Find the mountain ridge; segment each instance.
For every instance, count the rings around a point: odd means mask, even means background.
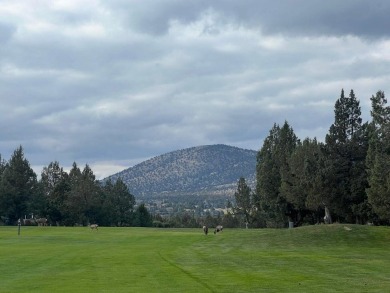
[[[177,196],[210,195],[208,196],[221,195],[232,196],[237,187],[237,183],[240,177],[245,177],[249,186],[254,187],[256,167],[256,161],[257,151],[221,144],[214,145],[207,145],[197,146],[170,152],[154,157],[110,176],[103,180],[111,179],[113,182],[119,178],[128,186],[130,192],[137,198],[147,198]]]

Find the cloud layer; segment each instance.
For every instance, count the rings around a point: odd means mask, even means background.
[[[369,119],[370,98],[378,89],[389,92],[390,70],[390,1],[370,1],[348,0],[342,1],[292,0],[278,1],[192,1],[120,1],[76,0],[50,1],[2,0],[0,7],[0,75],[1,125],[0,154],[6,160],[20,144],[24,147],[26,157],[37,173],[55,159],[67,169],[75,160],[81,167],[88,162],[99,179],[115,173],[145,159],[178,149],[205,144],[222,143],[250,149],[259,149],[273,124],[288,121],[301,139],[307,136],[323,139],[333,121],[333,106],[343,87],[347,93],[352,89],[360,100],[364,119]]]

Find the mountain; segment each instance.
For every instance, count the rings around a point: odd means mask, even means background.
[[[104,180],[110,179],[114,181],[120,177],[127,186],[131,193],[137,198],[150,198],[180,196],[202,195],[211,196],[233,196],[237,188],[237,183],[240,177],[244,177],[248,185],[253,188],[255,184],[256,160],[257,151],[252,150],[248,150],[230,146],[218,144],[193,147],[175,151],[164,154],[145,161],[130,168],[126,169],[107,178]]]

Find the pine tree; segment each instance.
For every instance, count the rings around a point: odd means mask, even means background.
[[[260,222],[264,221],[268,227],[284,227],[288,220],[288,217],[291,213],[291,208],[285,198],[280,192],[281,182],[281,174],[288,169],[288,159],[296,147],[298,140],[292,129],[286,121],[281,129],[276,123],[270,131],[269,135],[264,141],[263,145],[258,154],[257,159],[257,168],[256,173],[257,179],[255,204],[259,212],[257,217]]]
[[[306,138],[303,142],[298,144],[288,161],[288,168],[282,174],[281,192],[291,206],[292,205],[290,217],[290,221],[293,221],[297,226],[305,222],[313,223],[317,221],[316,212],[320,203],[318,200],[318,190],[315,184],[318,174],[320,171],[319,160],[321,153],[320,145],[315,138],[313,140]]]
[[[75,162],[69,174],[70,186],[70,190],[67,196],[67,210],[70,217],[69,220],[74,223],[86,225],[93,222],[97,223],[99,218],[101,203],[101,190],[99,185],[95,178],[95,176],[88,164],[84,167],[82,173]]]
[[[114,204],[115,218],[115,224],[119,226],[130,225],[132,220],[133,215],[133,211],[135,203],[135,197],[130,192],[128,188],[122,179],[118,179],[115,183],[113,187],[112,194]]]
[[[152,218],[144,203],[142,203],[136,208],[134,219],[133,226],[140,227],[151,227],[152,225]]]
[[[379,221],[386,224],[390,224],[390,154],[378,153],[375,157],[374,163],[369,180],[370,184],[370,188],[368,188],[368,199],[374,211],[379,218]]]
[[[368,146],[368,128],[366,124],[362,125],[360,104],[352,89],[348,97],[344,97],[344,92],[342,89],[340,98],[335,102],[335,120],[326,136],[324,152],[326,158],[324,162],[323,177],[322,183],[327,185],[329,194],[323,198],[324,205],[335,212],[339,219],[350,222],[359,220],[362,216],[359,209],[366,199],[365,189],[367,186],[367,176],[365,172],[364,164]]]
[[[46,197],[48,203],[47,214],[50,220],[58,224],[63,221],[66,215],[66,206],[67,196],[70,189],[69,177],[68,175],[59,164],[56,160],[55,162],[51,162],[48,166],[43,168],[41,175],[40,183],[42,187],[44,196]]]
[[[101,203],[101,191],[100,187],[92,170],[88,164],[86,164],[82,172],[82,177],[81,183],[78,190],[79,194],[82,198],[83,212],[88,224],[91,223],[98,223],[100,211]]]
[[[234,214],[239,215],[243,215],[245,219],[245,223],[251,223],[252,219],[251,218],[253,206],[252,193],[251,189],[247,184],[245,178],[241,177],[238,182],[237,185],[237,190],[234,194],[236,205],[234,209]]]
[[[30,165],[28,161],[24,156],[24,152],[22,146],[21,146],[15,150],[8,163],[4,167],[0,184],[0,205],[2,210],[2,214],[8,218],[12,222],[16,221],[18,218],[22,218],[26,215],[30,213],[29,209],[31,204],[32,199],[38,190],[37,181],[37,177]]]
[[[387,100],[383,91],[378,91],[375,96],[371,96],[371,104],[372,108],[371,112],[372,120],[369,126],[370,134],[369,148],[366,161],[368,172],[372,169],[375,162],[375,156],[378,152],[380,153],[384,152],[385,146],[384,142],[386,139],[388,133],[387,128],[390,123],[390,107],[386,106]]]
[[[369,186],[367,189],[368,201],[381,222],[390,223],[390,107],[386,106],[387,102],[383,91],[378,91],[375,96],[371,96],[372,107],[371,114],[372,118],[371,127],[371,135],[369,143],[369,148],[366,163]]]

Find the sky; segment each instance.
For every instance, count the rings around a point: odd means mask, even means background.
[[[81,170],[87,163],[99,180],[150,158],[172,151],[200,145],[224,144],[258,151],[274,123],[281,125],[287,120],[300,140],[309,137],[323,141],[334,119],[334,106],[343,88],[347,96],[352,88],[360,102],[364,122],[370,120],[370,97],[380,90],[390,93],[390,0],[282,0],[278,1],[258,0],[141,0],[0,0],[0,155],[7,162],[18,147],[23,147],[25,157],[39,177],[44,166],[56,161],[67,171],[75,161]]]

